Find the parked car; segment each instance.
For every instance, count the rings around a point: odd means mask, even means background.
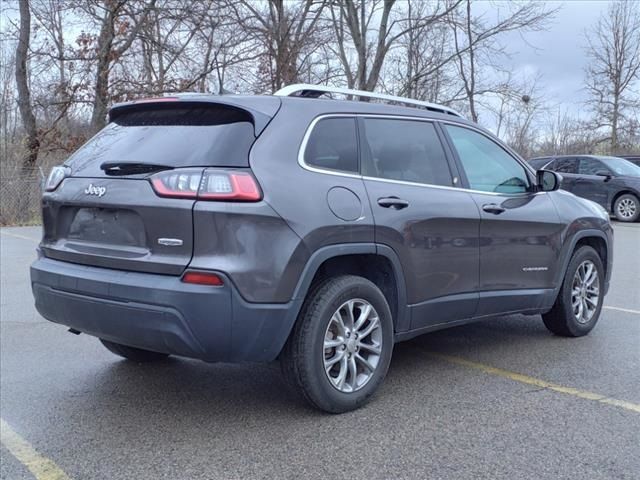
[[[550,162],[553,158],[554,157],[537,157],[528,160],[527,163],[536,171],[541,169]]]
[[[618,157],[623,158],[638,166],[640,166],[640,155],[623,155]]]
[[[582,197],[596,202],[615,215],[618,220],[624,222],[634,222],[640,217],[640,167],[624,159],[616,157],[585,155],[572,155],[570,156],[557,156],[545,158],[545,163],[537,168],[542,168],[555,171],[562,174],[563,179],[561,188]],[[539,159],[533,159],[528,162],[533,166],[532,162]]]
[[[536,172],[497,138],[445,106],[366,92],[296,84],[270,96],[179,96],[115,105],[110,111],[110,124],[50,174],[43,199],[44,236],[30,274],[37,309],[45,318],[98,338],[113,353],[141,363],[179,354],[211,362],[268,361],[279,359],[286,379],[313,405],[328,412],[343,412],[362,406],[379,387],[389,368],[394,343],[436,330],[508,313],[540,314],[550,332],[569,337],[585,336],[597,323],[608,287],[612,264],[612,230],[606,210],[559,189],[560,176],[553,172]],[[313,98],[328,93],[376,97],[378,103]],[[388,99],[418,108],[380,104]]]

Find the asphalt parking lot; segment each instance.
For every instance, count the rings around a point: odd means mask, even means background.
[[[640,477],[640,225],[616,225],[612,285],[598,326],[589,336],[577,339],[554,338],[544,327],[540,317],[511,316],[430,334],[396,346],[388,378],[373,402],[359,411],[337,416],[317,413],[287,391],[276,364],[217,365],[176,358],[154,365],[133,365],[111,354],[93,337],[72,335],[39,317],[33,306],[27,270],[41,232],[38,227],[1,228],[0,405],[2,439],[0,470],[1,479],[78,480],[101,479],[276,479],[323,478],[346,479],[520,479],[636,479]]]

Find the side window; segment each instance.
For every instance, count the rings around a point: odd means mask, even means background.
[[[590,158],[581,158],[579,162],[579,173],[587,175],[595,175],[599,171],[610,171],[603,163],[598,160]]]
[[[368,155],[363,155],[363,174],[372,177],[436,185],[452,186],[452,178],[443,148],[434,126],[431,122],[381,118],[364,118],[365,137],[368,148]]]
[[[358,173],[358,153],[355,118],[340,117],[322,119],[316,123],[309,137],[304,154],[304,160],[307,165],[315,167],[352,173]]]
[[[504,193],[522,193],[527,191],[530,186],[529,179],[523,166],[521,165],[499,145],[484,135],[467,128],[445,125],[446,129],[450,136],[465,171],[471,189],[482,191]]]
[[[559,158],[554,161],[551,165],[551,169],[557,172],[564,173],[573,173],[573,174],[577,173],[577,158]]]

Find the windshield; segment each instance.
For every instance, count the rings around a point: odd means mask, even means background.
[[[599,157],[606,165],[609,168],[618,175],[635,176],[640,177],[640,167],[634,164],[627,160],[621,158],[615,157]]]

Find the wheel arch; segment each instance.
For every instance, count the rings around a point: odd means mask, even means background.
[[[568,266],[575,251],[583,245],[588,245],[595,249],[602,261],[605,271],[605,285],[610,277],[611,255],[611,247],[609,244],[609,239],[604,231],[593,229],[586,229],[576,232],[569,242],[562,260],[561,268],[556,272],[555,287],[551,292],[551,294],[547,300],[544,310],[549,310],[554,304],[561,287]]]
[[[362,276],[371,281],[379,287],[388,301],[394,320],[394,328],[395,332],[407,330],[409,326],[409,321],[406,296],[406,287],[401,265],[396,253],[390,247],[373,243],[358,243],[356,244],[343,244],[326,246],[315,252],[307,262],[293,294],[293,300],[297,305],[296,318],[308,293],[317,282],[334,275],[351,274]]]

